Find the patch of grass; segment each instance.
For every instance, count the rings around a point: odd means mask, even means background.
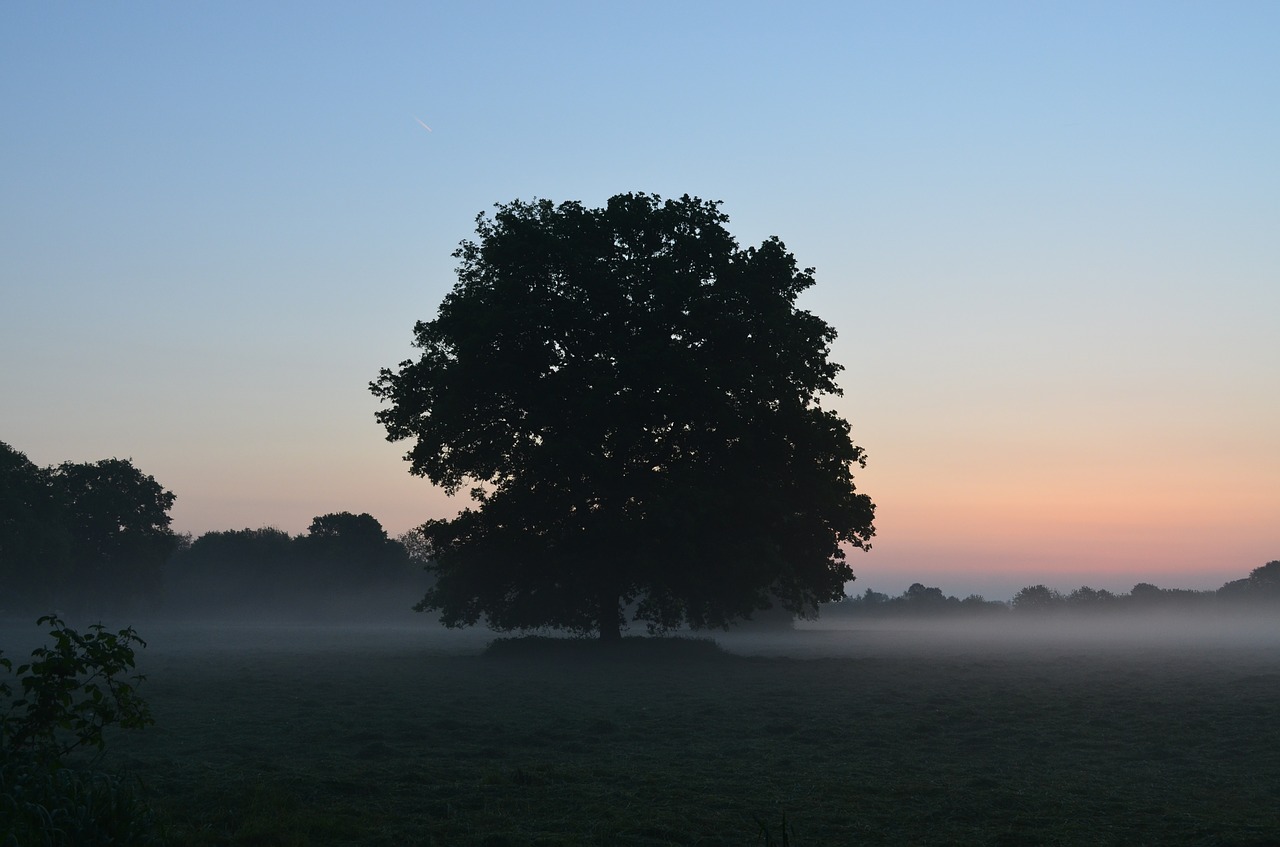
[[[578,845],[636,847],[677,844],[741,847],[770,842],[791,845],[1004,844],[1259,844],[1280,842],[1280,721],[1280,654],[1144,653],[1140,655],[864,651],[852,659],[749,659],[712,652],[708,661],[524,661],[367,643],[338,653],[263,645],[252,651],[209,651],[194,662],[181,651],[166,652],[163,633],[149,633],[148,695],[157,724],[144,733],[110,739],[118,764],[143,778],[177,845]]]
[[[22,847],[83,847],[118,844],[142,847],[164,843],[153,812],[140,800],[139,792],[131,781],[110,773],[70,768],[51,769],[20,761],[7,761],[0,765],[0,844]]]

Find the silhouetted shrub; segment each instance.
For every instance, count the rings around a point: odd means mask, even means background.
[[[69,768],[49,769],[26,759],[0,761],[0,845],[20,847],[91,847],[95,845],[130,845],[136,847],[164,843],[156,817],[127,780],[113,774]]]
[[[82,635],[54,616],[44,616],[36,623],[49,625],[54,644],[32,650],[31,661],[14,668],[11,660],[0,655],[0,667],[18,678],[17,692],[8,680],[0,681],[0,697],[6,708],[0,719],[0,845],[31,845],[145,845],[160,842],[154,816],[129,785],[118,776],[67,767],[66,755],[83,746],[103,750],[105,727],[139,728],[154,723],[147,707],[134,690],[142,675],[125,676],[134,666],[133,645],[146,646],[131,628],[113,634],[96,624]]]

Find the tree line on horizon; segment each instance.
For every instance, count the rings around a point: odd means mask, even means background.
[[[296,536],[272,527],[207,532],[197,537],[173,532],[169,526],[174,495],[127,460],[116,459],[38,467],[17,450],[0,441],[0,615],[66,610],[69,614],[141,613],[196,617],[210,615],[336,619],[355,614],[393,614],[407,611],[430,585],[431,548],[422,531],[411,531],[394,538],[368,513],[337,512],[315,517],[305,533]],[[918,582],[896,597],[869,589],[821,606],[821,614],[833,617],[945,616],[1231,608],[1249,604],[1280,603],[1280,561],[1272,561],[1212,592],[1138,584],[1126,595],[1083,586],[1066,594],[1040,584],[1024,587],[1008,603],[973,594],[962,599]],[[789,627],[794,615],[777,605],[758,611],[742,626]]]
[[[434,612],[446,626],[486,625],[498,631],[553,629],[617,642],[625,630],[722,629],[746,620],[812,618],[825,608],[841,614],[966,610],[989,612],[1209,602],[1201,593],[1143,585],[1120,597],[1085,587],[1064,596],[1042,585],[1025,587],[1007,606],[973,595],[962,600],[917,583],[896,599],[872,591],[847,599],[850,550],[867,550],[874,535],[875,503],[854,484],[867,455],[830,401],[843,393],[836,379],[845,367],[830,358],[837,330],[797,301],[816,281],[775,236],[744,250],[732,235],[718,201],[626,192],[593,209],[577,201],[511,201],[476,217],[476,235],[456,248],[457,282],[432,319],[414,322],[415,357],[381,369],[368,388],[384,405],[374,414],[390,442],[408,442],[409,471],[455,495],[467,488],[472,502],[451,518],[428,519],[414,534],[391,540],[372,516],[345,512],[319,516],[301,537],[270,528],[231,530],[184,539],[169,528],[173,495],[125,459],[39,468],[6,444],[0,462],[4,485],[0,514],[0,607],[47,607],[281,612],[328,615],[350,607],[358,594],[409,592],[414,568],[425,565],[415,610]],[[1214,599],[1272,599],[1277,562],[1212,594]]]
[[[1082,586],[1066,594],[1038,583],[1019,590],[1010,601],[989,600],[976,593],[963,598],[945,595],[941,588],[915,583],[896,597],[869,589],[823,608],[828,614],[839,617],[853,616],[870,617],[1027,614],[1139,612],[1161,610],[1192,610],[1237,609],[1244,605],[1280,604],[1280,559],[1253,569],[1247,577],[1229,581],[1216,590],[1197,590],[1159,587],[1147,582],[1137,583],[1128,594]]]
[[[275,528],[212,531],[196,537],[173,532],[169,513],[176,496],[124,458],[39,467],[12,446],[0,441],[0,615],[61,611],[71,615],[136,614],[269,614],[288,617],[332,617],[359,610],[407,610],[426,588],[423,540],[415,532],[391,539],[378,521],[367,513],[338,512],[315,517],[305,534],[294,536]]]
[[[295,536],[274,527],[208,532],[194,538],[184,537],[165,567],[165,612],[190,615],[227,614],[292,618],[339,619],[352,615],[407,613],[427,586],[425,545],[419,533],[409,532],[393,539],[369,513],[339,512],[315,517],[306,532]]]

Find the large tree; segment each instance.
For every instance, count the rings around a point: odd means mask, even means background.
[[[73,592],[83,604],[94,606],[129,606],[139,599],[155,606],[160,600],[164,564],[179,542],[170,527],[169,513],[176,496],[163,488],[154,478],[135,467],[131,461],[113,458],[90,463],[64,463],[53,470],[53,482],[64,509],[67,526],[73,539],[75,582]]]
[[[419,358],[382,371],[370,389],[388,405],[376,414],[392,441],[411,440],[410,470],[455,493],[467,486],[477,506],[423,526],[437,580],[417,608],[440,611],[442,622],[455,626],[485,622],[500,630],[552,626],[618,639],[625,611],[652,628],[720,626],[778,602],[796,614],[814,613],[818,603],[839,598],[852,575],[843,547],[865,547],[873,533],[873,503],[855,490],[852,468],[865,462],[846,421],[820,401],[841,392],[834,381],[841,367],[828,359],[835,330],[795,302],[815,281],[776,237],[742,250],[729,233],[718,203],[626,193],[595,210],[576,202],[511,202],[477,218],[477,240],[461,242],[457,282],[433,319],[414,326]]]
[[[67,580],[72,540],[49,471],[38,467],[23,453],[0,441],[0,611],[11,612],[33,608],[50,608],[59,588]]]

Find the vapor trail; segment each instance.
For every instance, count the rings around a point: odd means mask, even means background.
[[[415,120],[425,129],[429,132],[433,132],[432,128],[423,122],[422,120],[415,117]]]

